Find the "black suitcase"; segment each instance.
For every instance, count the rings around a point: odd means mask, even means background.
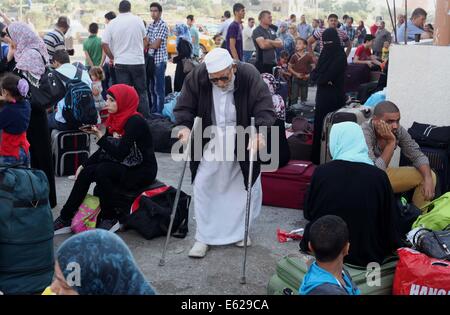
[[[171,76],[165,76],[165,96],[169,95],[169,94],[173,93],[172,83],[172,79]]]
[[[370,69],[367,65],[355,64],[349,64],[346,69],[344,87],[345,93],[354,92],[358,92],[359,86],[370,81]]]
[[[292,123],[292,120],[296,117],[303,117],[309,121],[307,122],[314,123],[315,112],[315,108],[316,107],[307,105],[305,106],[301,106],[293,105],[286,109],[286,122],[288,123]]]
[[[357,99],[359,100],[361,104],[364,104],[369,98],[369,97],[377,91],[378,83],[377,81],[373,82],[370,82],[359,85]]]
[[[79,166],[83,164],[89,157],[90,153],[90,135],[76,130],[68,131],[64,131],[52,130],[52,155],[55,168],[55,174],[58,176],[67,176],[74,175]]]

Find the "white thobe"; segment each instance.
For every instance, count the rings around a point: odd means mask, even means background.
[[[213,85],[213,95],[214,109],[212,115],[213,125],[217,127],[217,135],[208,144],[199,166],[194,183],[194,204],[195,218],[197,223],[196,240],[209,245],[223,245],[235,243],[244,239],[247,192],[244,184],[244,180],[240,165],[234,154],[236,127],[236,111],[233,92],[224,92]],[[262,203],[262,192],[260,176],[252,187],[252,196],[250,216],[250,223],[260,214]],[[227,155],[230,159],[224,160]],[[223,159],[217,159],[218,155]],[[246,177],[245,182],[249,181]]]

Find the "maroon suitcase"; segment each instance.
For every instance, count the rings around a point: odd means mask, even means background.
[[[308,161],[291,160],[287,166],[279,169],[275,172],[263,172],[261,177],[263,193],[263,205],[296,209],[300,210],[303,209],[305,195],[313,174],[315,170],[315,166],[312,162]]]

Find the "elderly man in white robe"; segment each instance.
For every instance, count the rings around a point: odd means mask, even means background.
[[[195,215],[197,226],[195,237],[196,241],[189,253],[189,257],[204,258],[210,245],[222,245],[235,244],[242,247],[244,242],[247,189],[250,163],[248,150],[252,144],[255,151],[263,149],[267,140],[261,131],[264,126],[271,127],[276,119],[270,92],[254,66],[246,63],[235,64],[227,50],[216,48],[206,55],[204,63],[193,70],[186,78],[174,112],[178,125],[185,127],[177,133],[182,143],[186,143],[195,117],[200,116],[202,128],[194,131],[194,139],[201,137],[203,150],[200,158],[193,159],[190,164],[193,184]],[[252,197],[250,209],[250,223],[259,215],[262,204],[262,192],[260,176],[260,164],[258,160],[253,164]],[[256,135],[251,143],[247,138],[242,152],[239,151],[237,130],[250,127],[251,116],[255,118]],[[204,130],[209,127],[213,130],[211,140],[204,136]],[[250,238],[246,244],[251,245]],[[244,155],[242,160],[237,158]]]

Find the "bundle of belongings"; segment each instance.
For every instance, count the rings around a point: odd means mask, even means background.
[[[450,192],[438,198],[427,205],[422,209],[423,214],[419,216],[412,226],[413,230],[408,233],[408,239],[414,248],[402,248],[398,250],[399,260],[396,270],[393,287],[393,294],[398,295],[450,295]]]

